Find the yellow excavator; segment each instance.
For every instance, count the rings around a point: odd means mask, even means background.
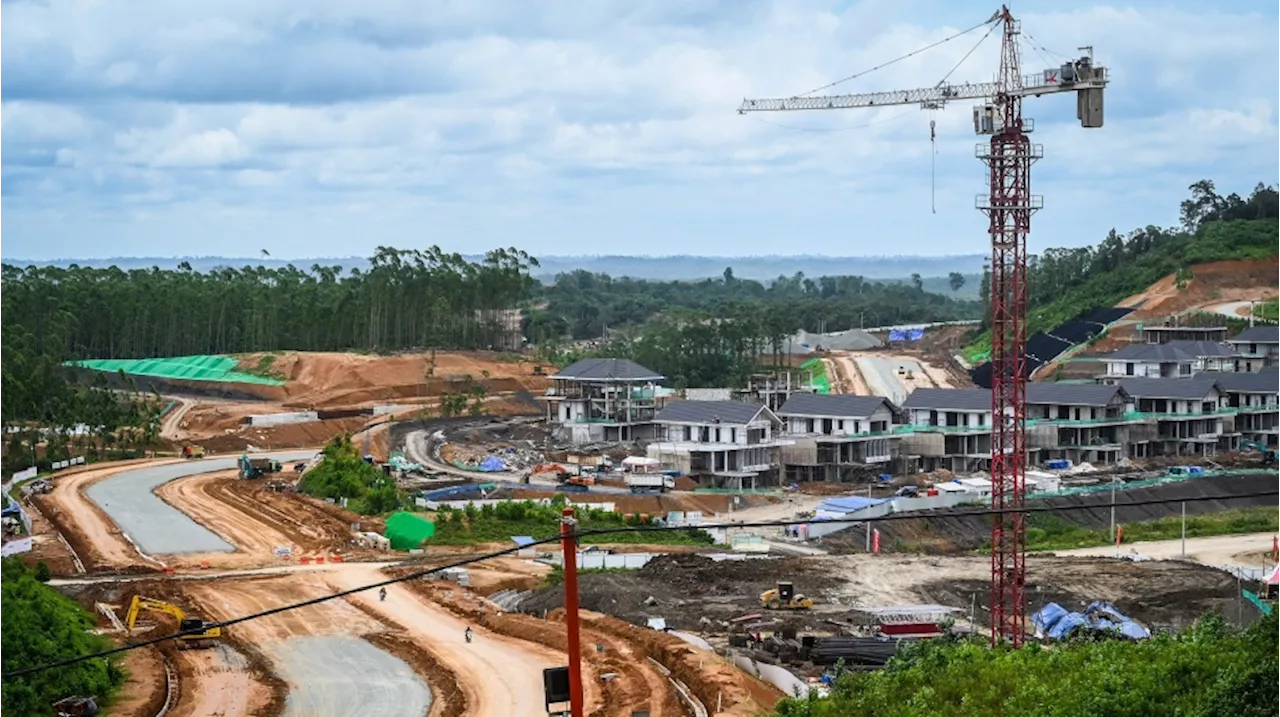
[[[212,648],[222,637],[221,627],[211,626],[200,618],[186,615],[182,609],[170,603],[156,599],[135,595],[132,599],[125,622],[126,628],[131,634],[141,610],[145,610],[167,614],[177,619],[180,631],[201,630],[178,637],[179,649]]]
[[[802,594],[796,593],[793,584],[789,582],[778,582],[776,588],[761,593],[759,600],[762,607],[773,610],[782,609],[809,609],[813,607],[813,601]]]

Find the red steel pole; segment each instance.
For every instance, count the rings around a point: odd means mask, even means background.
[[[576,544],[574,510],[567,507],[562,510],[561,530],[564,576],[566,622],[567,632],[570,690],[570,704],[572,717],[584,717],[583,687],[581,665],[579,611],[579,600],[576,558]]]

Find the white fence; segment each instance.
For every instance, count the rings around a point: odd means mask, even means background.
[[[33,539],[29,536],[5,542],[0,548],[0,557],[7,557],[18,554],[29,552],[33,549]]]
[[[254,426],[274,426],[319,421],[318,412],[312,411],[299,412],[267,414],[257,414],[247,416],[247,424]]]
[[[85,463],[85,458],[82,456],[67,460],[54,462],[51,465],[52,470],[57,471],[76,465],[80,465]]]

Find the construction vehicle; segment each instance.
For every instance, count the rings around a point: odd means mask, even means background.
[[[260,478],[267,474],[272,474],[280,472],[282,468],[281,464],[277,461],[267,458],[259,458],[251,459],[243,453],[240,459],[240,477],[246,479],[253,479]]]
[[[95,717],[100,713],[95,697],[72,696],[59,700],[51,705],[57,717]]]
[[[1241,447],[1251,449],[1256,451],[1262,456],[1264,465],[1273,465],[1277,463],[1277,449],[1269,447],[1257,442],[1251,440],[1241,439]]]
[[[802,594],[796,593],[792,582],[778,582],[776,588],[762,592],[759,599],[762,607],[773,610],[784,609],[809,609],[813,607],[813,601]]]
[[[182,453],[183,458],[190,459],[199,459],[204,458],[206,453],[204,448],[201,446],[188,444],[183,446]]]
[[[126,618],[125,624],[127,631],[132,632],[140,611],[145,610],[167,614],[176,618],[181,632],[200,630],[178,638],[179,649],[196,649],[213,647],[222,637],[221,628],[209,624],[196,616],[187,616],[182,609],[170,603],[156,599],[135,595],[132,600]]]

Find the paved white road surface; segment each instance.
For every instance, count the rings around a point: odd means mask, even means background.
[[[405,662],[359,638],[340,636],[311,636],[293,638],[264,647],[290,687],[286,700],[285,717],[421,717],[426,714],[432,700],[428,687]]]
[[[1268,532],[1198,538],[1188,538],[1186,542],[1188,558],[1207,565],[1250,568],[1257,569],[1260,565],[1259,554],[1272,550],[1275,534]],[[1119,554],[1136,554],[1155,559],[1172,559],[1182,557],[1182,543],[1180,539],[1159,541],[1144,541],[1121,544]],[[1098,556],[1115,556],[1118,550],[1113,546],[1052,551],[1059,555]]]
[[[151,555],[208,552],[232,552],[235,548],[212,532],[157,497],[153,491],[162,484],[175,479],[202,473],[237,468],[237,458],[210,458],[124,471],[90,486],[85,492],[134,542],[142,552]],[[270,457],[283,462],[302,460],[314,456],[316,451],[254,454],[254,457]]]

